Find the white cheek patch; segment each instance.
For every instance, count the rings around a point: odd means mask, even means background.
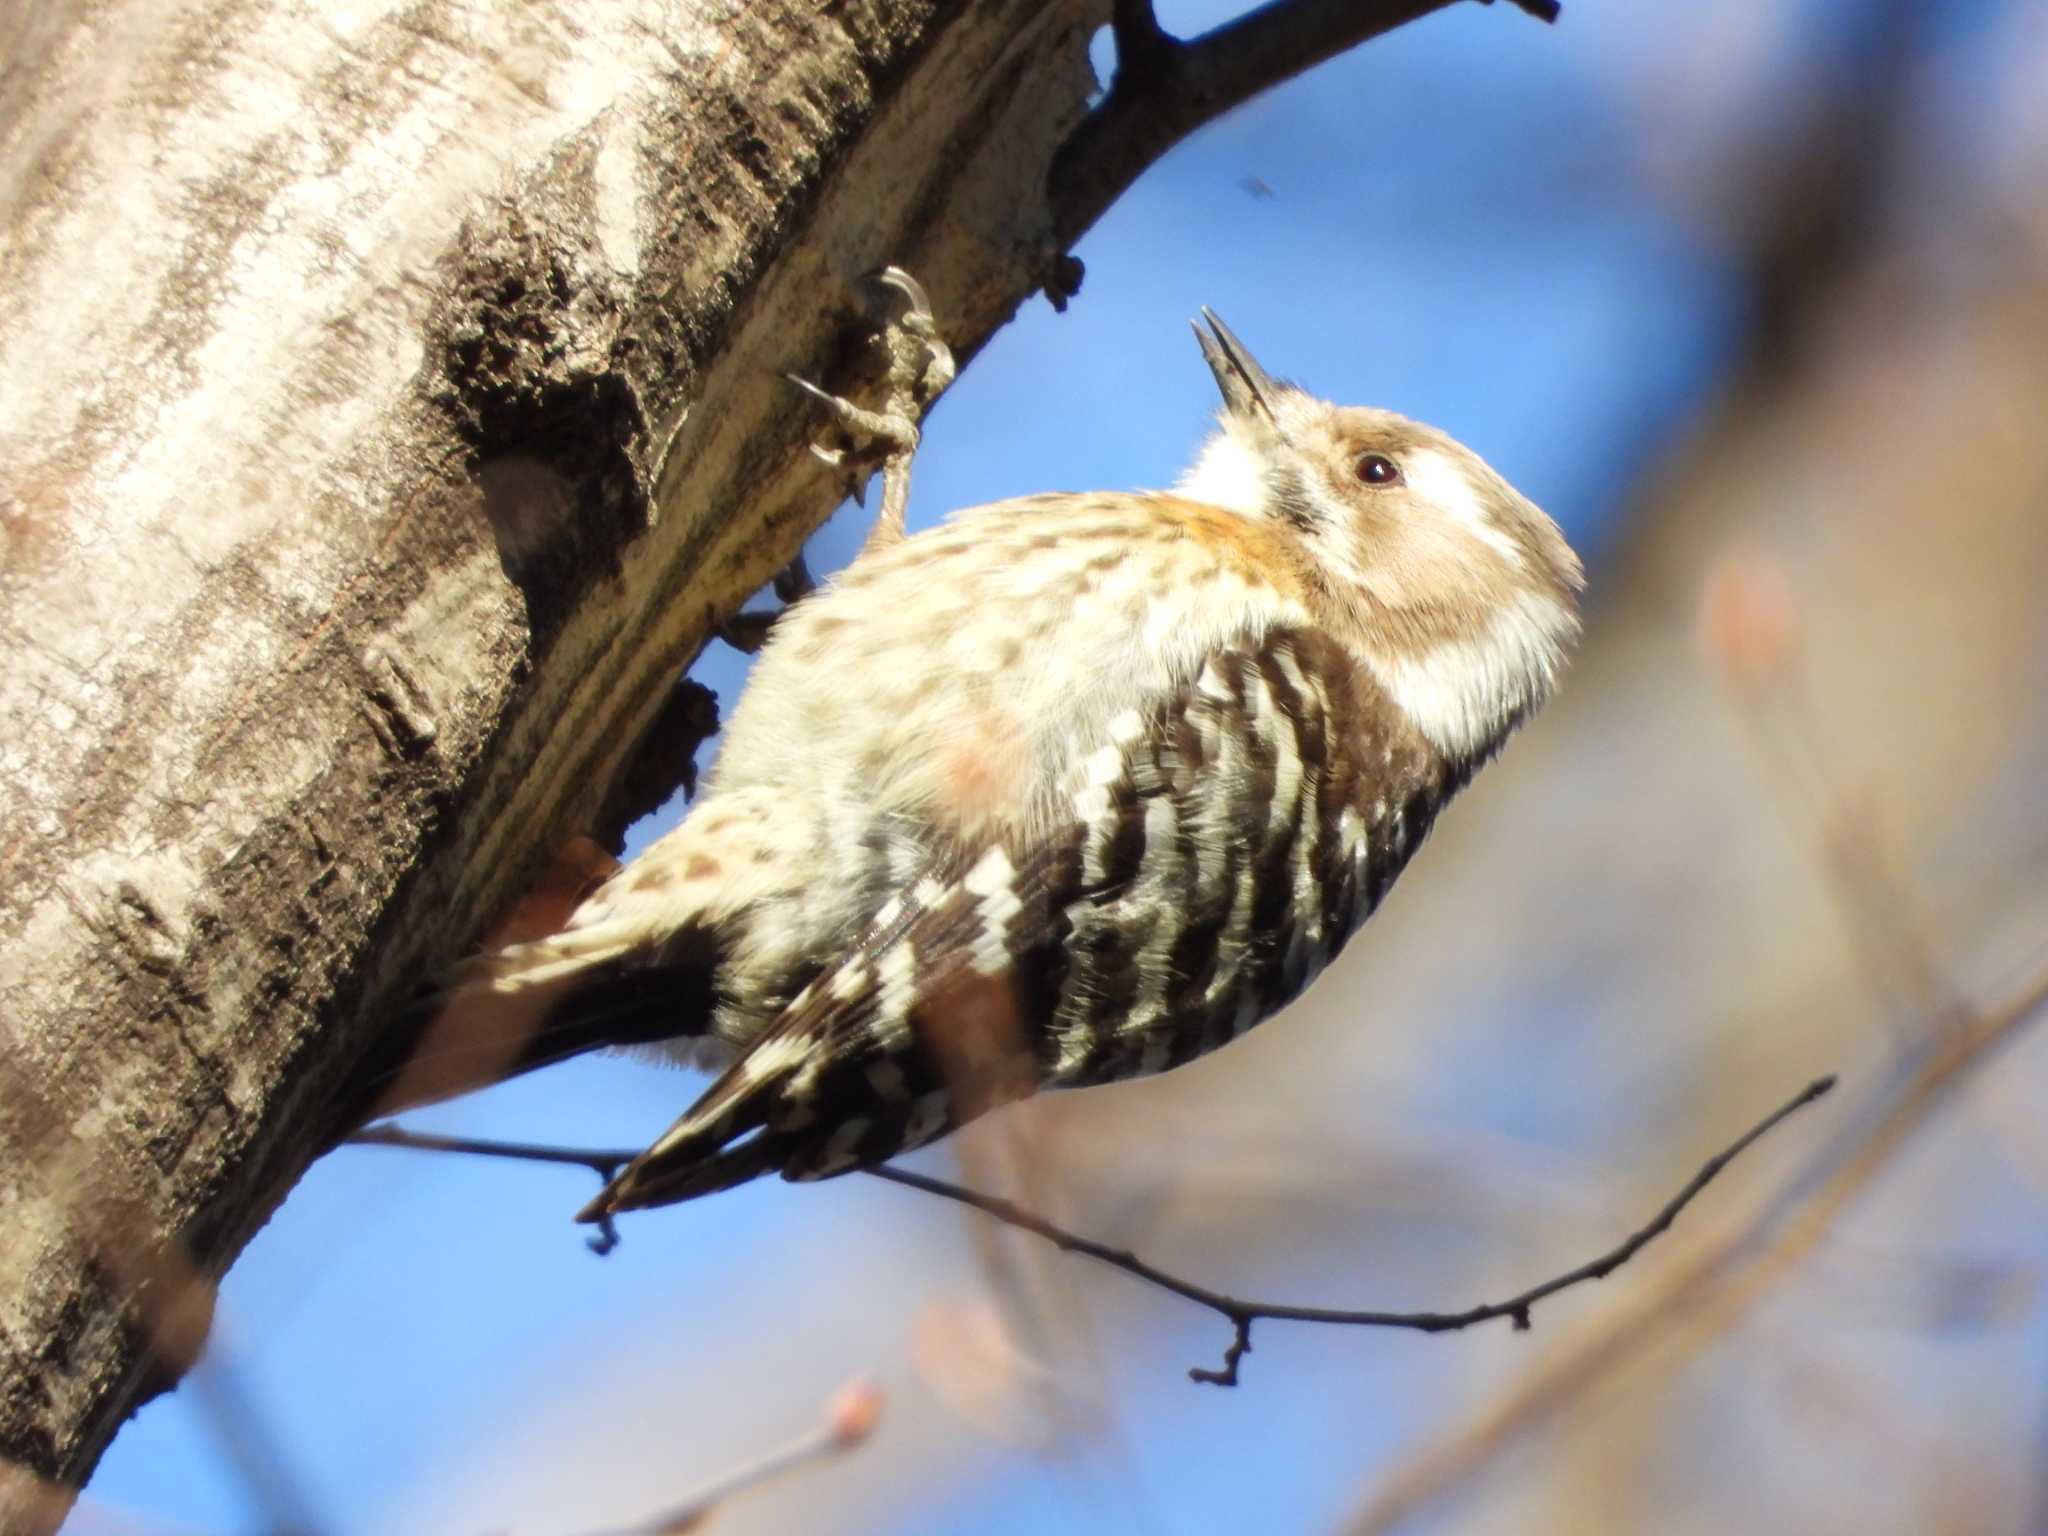
[[[1496,745],[1514,720],[1536,708],[1550,692],[1577,623],[1569,609],[1548,595],[1526,594],[1494,611],[1480,634],[1436,646],[1420,655],[1373,663],[1373,669],[1394,700],[1437,749],[1455,760],[1469,760]]]
[[[1268,498],[1262,457],[1226,423],[1205,442],[1199,456],[1174,488],[1177,496],[1254,517],[1265,514]]]
[[[1403,473],[1415,495],[1443,511],[1453,522],[1501,554],[1510,566],[1520,571],[1527,564],[1521,551],[1504,532],[1494,525],[1470,480],[1455,462],[1437,450],[1423,449],[1404,456]]]

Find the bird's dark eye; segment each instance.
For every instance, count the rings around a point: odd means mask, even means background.
[[[1355,466],[1356,477],[1362,482],[1374,486],[1387,486],[1399,483],[1402,477],[1399,466],[1385,454],[1374,452],[1365,454],[1358,459]]]

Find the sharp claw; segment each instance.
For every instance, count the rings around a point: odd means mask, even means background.
[[[952,382],[956,362],[939,332],[924,285],[898,266],[885,266],[860,279],[863,297],[879,326],[888,364],[886,404],[865,409],[790,372],[781,377],[830,411],[851,447],[830,449],[812,442],[811,452],[821,463],[843,472],[846,496],[864,508],[871,468],[879,462],[885,474],[881,516],[864,549],[882,547],[902,537],[910,461],[921,440],[915,417]],[[908,309],[891,319],[888,293],[899,295]]]
[[[866,280],[874,285],[895,289],[909,301],[910,313],[906,318],[918,317],[929,323],[933,317],[929,296],[920,283],[903,269],[890,265],[871,273]]]
[[[792,373],[786,372],[780,375],[786,382],[796,387],[816,399],[831,405],[837,405],[837,399],[819,387]]]

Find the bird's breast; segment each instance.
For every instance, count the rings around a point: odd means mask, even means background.
[[[1289,632],[1258,647],[1224,654],[1205,668],[1148,752],[1134,755],[1097,821],[1077,836],[1077,893],[1058,914],[1060,983],[1045,1048],[1047,1080],[1065,1087],[1164,1071],[1228,1042],[1298,997],[1371,914],[1428,831],[1446,790],[1438,764],[1369,678],[1336,645],[1314,633]]]

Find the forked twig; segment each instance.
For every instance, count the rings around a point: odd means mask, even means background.
[[[1733,1160],[1788,1117],[1828,1093],[1837,1081],[1831,1076],[1815,1080],[1712,1157],[1647,1223],[1598,1257],[1499,1302],[1482,1304],[1458,1312],[1403,1312],[1310,1307],[1237,1298],[1181,1278],[1144,1261],[1133,1252],[1083,1237],[1007,1200],[921,1174],[885,1166],[863,1170],[873,1177],[963,1204],[1016,1229],[1038,1236],[1061,1250],[1093,1259],[1223,1316],[1235,1330],[1218,1369],[1189,1368],[1192,1381],[1222,1386],[1237,1385],[1241,1358],[1251,1350],[1251,1326],[1260,1319],[1329,1325],[1391,1328],[1433,1333],[1456,1331],[1506,1317],[1518,1331],[1530,1328],[1533,1306],[1569,1288],[1608,1276],[1672,1226],[1678,1216]],[[585,1166],[606,1180],[636,1154],[632,1151],[586,1150],[416,1133],[394,1126],[379,1126],[349,1138],[357,1143]],[[603,1253],[617,1240],[609,1231],[607,1240],[592,1247]]]
[[[566,1148],[543,1144],[501,1141],[410,1131],[392,1122],[363,1128],[342,1139],[344,1144],[377,1146],[583,1167],[594,1172],[607,1185],[621,1168],[639,1154],[633,1150],[614,1151]],[[619,1237],[609,1214],[595,1221],[596,1232],[586,1238],[586,1245],[599,1256],[606,1256],[618,1245]]]

